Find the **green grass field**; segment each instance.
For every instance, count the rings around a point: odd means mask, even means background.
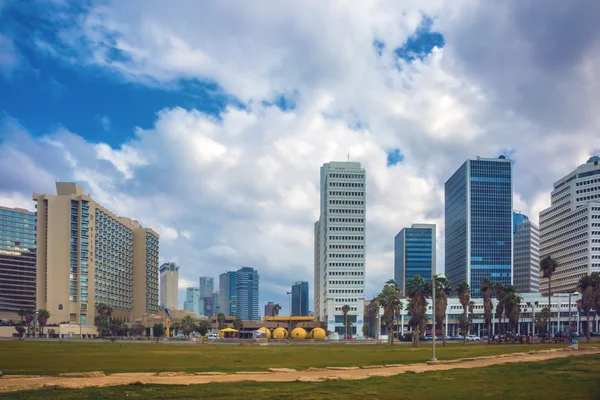
[[[101,371],[108,373],[122,372],[179,371],[189,372],[212,371],[228,372],[265,370],[270,367],[286,367],[300,370],[312,367],[378,365],[383,364],[407,364],[427,361],[431,356],[431,344],[424,344],[417,349],[407,345],[388,346],[384,345],[345,345],[341,344],[323,345],[242,346],[236,345],[197,345],[118,343],[102,342],[92,343],[64,342],[0,341],[0,366],[4,374],[56,374],[66,372]],[[565,345],[492,345],[482,344],[472,345],[452,344],[445,348],[437,345],[437,358],[441,360],[520,352],[550,348],[559,348]]]
[[[236,399],[247,398],[255,400],[267,399],[300,398],[304,400],[329,399],[433,399],[437,400],[452,399],[508,399],[513,400],[539,398],[546,400],[562,399],[575,400],[589,400],[600,399],[600,356],[594,355],[551,360],[542,362],[501,365],[476,369],[433,372],[422,374],[406,374],[388,378],[373,378],[357,381],[331,381],[315,383],[268,383],[246,382],[234,384],[212,384],[181,386],[161,385],[135,385],[115,387],[66,390],[49,390],[16,392],[0,394],[0,399],[59,399],[63,400],[96,399],[194,399],[198,398],[215,399]]]

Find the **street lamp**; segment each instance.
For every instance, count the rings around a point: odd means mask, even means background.
[[[576,292],[569,293],[569,303],[568,307],[569,317],[569,348],[572,344],[572,330],[571,321],[572,317],[571,308],[571,297],[572,295],[579,296],[579,293],[575,291]]]
[[[292,292],[287,292],[287,293],[289,300],[289,320],[288,333],[290,336],[291,338],[291,329],[292,311],[292,305],[291,298]]]
[[[433,326],[432,333],[433,333],[432,338],[432,356],[431,361],[437,361],[435,353],[436,338],[435,325],[436,321],[435,320],[435,310],[436,306],[435,301],[436,303],[435,295],[436,297],[437,282],[438,280],[442,281],[446,281],[446,276],[439,274],[441,275],[433,275],[432,278],[432,328]]]

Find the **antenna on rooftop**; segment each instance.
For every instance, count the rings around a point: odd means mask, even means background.
[[[350,153],[348,150],[347,159],[349,163],[350,157]]]

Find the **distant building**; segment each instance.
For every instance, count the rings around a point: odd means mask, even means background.
[[[208,277],[204,276],[206,277],[200,277],[199,279],[199,283],[200,297],[203,298],[210,297],[212,292],[214,291],[214,280],[212,277]]]
[[[0,207],[0,318],[6,317],[17,318],[18,310],[36,310],[36,213],[24,209]]]
[[[210,316],[216,316],[220,312],[220,308],[219,291],[216,291],[212,292],[212,308]]]
[[[512,198],[512,163],[503,156],[496,158],[477,158],[468,160],[445,182],[445,273],[454,288],[460,281],[466,281],[470,286],[472,297],[480,297],[480,284],[484,278],[488,278],[493,282],[509,285],[513,283],[512,266],[512,222],[513,203]]]
[[[168,262],[160,266],[160,303],[162,308],[166,307],[170,309],[178,309],[178,284],[179,266],[172,262]]]
[[[255,269],[248,267],[243,267],[236,272],[236,296],[237,311],[236,316],[244,320],[260,320],[259,301],[259,274]]]
[[[201,314],[199,310],[200,306],[199,302],[200,298],[200,292],[199,288],[190,287],[192,288],[186,288],[186,299],[184,303],[184,310],[196,313],[200,315]]]
[[[514,246],[513,249],[513,272],[514,276],[513,281],[518,293],[532,293],[539,292],[539,229],[526,215],[519,213],[514,213],[513,218]]]
[[[264,315],[267,316],[275,316],[275,312],[274,307],[275,306],[274,302],[268,302],[265,306],[265,310]]]
[[[579,279],[587,274],[600,271],[600,157],[593,156],[573,171],[554,183],[554,188],[551,194],[551,203],[550,207],[540,212],[540,258],[542,259],[549,255],[556,261],[558,265],[552,277],[552,293],[559,293],[573,292],[577,289]],[[548,295],[548,279],[540,276],[540,289],[543,295]]]
[[[308,282],[304,281],[297,281],[292,287],[292,299],[291,297],[292,306],[291,315],[298,316],[308,316],[309,310],[309,301],[308,297],[309,293],[309,287]]]
[[[236,271],[229,271],[219,275],[219,312],[224,314],[227,316],[237,316],[237,294]]]
[[[366,172],[359,162],[332,162],[323,164],[320,170],[320,219],[315,223],[314,280],[314,312],[317,320],[327,324],[327,331],[345,333],[343,308],[347,304],[350,308],[351,331],[347,334],[362,336],[365,296],[365,235],[366,213]]]
[[[396,236],[394,242],[394,278],[399,287],[403,296],[406,292],[406,282],[411,279],[416,275],[419,275],[427,281],[431,280],[433,271],[435,271],[436,261],[436,224],[414,224],[409,228],[403,228]]]
[[[158,288],[158,267],[159,235],[151,229],[142,227],[137,221],[117,216],[83,193],[82,187],[72,182],[56,182],[57,195],[33,193],[33,200],[37,202],[36,251],[37,276],[36,291],[36,308],[47,309],[50,313],[49,324],[66,322],[88,326],[94,326],[96,305],[102,303],[113,308],[113,316],[130,320],[159,311]]]

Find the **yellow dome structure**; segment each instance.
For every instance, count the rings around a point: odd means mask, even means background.
[[[296,327],[298,328],[293,329],[291,333],[291,339],[296,340],[303,340],[307,338],[307,334],[306,330],[300,327]]]
[[[326,336],[326,332],[324,329],[320,328],[315,328],[311,330],[309,336],[311,339],[320,340],[324,340]]]
[[[257,330],[263,332],[264,332],[267,339],[271,339],[272,335],[271,336],[271,331],[269,329],[265,327],[262,327]]]
[[[287,339],[288,337],[288,332],[285,328],[279,327],[280,328],[276,328],[272,333],[272,338],[281,340],[282,339]]]

